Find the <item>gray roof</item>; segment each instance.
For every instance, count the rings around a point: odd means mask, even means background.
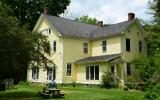
[[[113,54],[109,55],[98,56],[88,57],[77,61],[74,63],[85,63],[98,62],[110,61],[115,59],[121,56],[120,54]]]
[[[96,25],[92,25],[79,22],[72,20],[67,19],[59,17],[57,17],[49,15],[44,15],[53,26],[64,36],[68,36],[81,38],[94,39],[104,37],[120,35],[122,31],[124,31],[125,27],[126,29],[128,25],[131,25],[129,24],[135,20],[130,21],[126,21],[119,23],[106,26],[101,27]]]

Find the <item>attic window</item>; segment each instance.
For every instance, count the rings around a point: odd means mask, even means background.
[[[48,29],[48,33],[50,36],[51,32],[51,29]]]

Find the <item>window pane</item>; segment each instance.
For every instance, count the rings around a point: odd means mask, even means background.
[[[82,52],[87,53],[88,53],[88,43],[84,43],[83,46],[84,51]]]
[[[127,63],[127,75],[131,75],[131,67],[129,63]]]
[[[89,66],[86,66],[86,80],[89,80]]]
[[[107,45],[106,41],[102,41],[102,51],[105,52],[106,52],[106,43]]]
[[[142,52],[142,41],[139,41],[139,52]]]
[[[99,80],[99,66],[97,66],[99,65],[95,66],[95,80]]]
[[[52,69],[47,69],[47,80],[52,80],[53,77],[53,73]]]
[[[111,73],[114,74],[114,66],[111,66]]]
[[[130,51],[130,39],[126,39],[126,51]]]
[[[53,46],[54,52],[56,52],[56,41],[54,41]]]
[[[93,80],[94,80],[94,66],[90,66],[90,79]]]
[[[71,71],[72,67],[71,69],[71,64],[67,64],[67,76],[71,76]]]
[[[39,68],[38,67],[34,67],[33,69],[32,67],[32,79],[38,79],[39,77]]]
[[[56,77],[56,69],[53,69],[53,78],[55,81]]]

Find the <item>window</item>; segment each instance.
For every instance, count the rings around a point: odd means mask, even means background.
[[[131,66],[128,62],[127,64],[127,74],[128,76],[131,75]]]
[[[111,69],[111,73],[114,74],[114,66],[112,64]]]
[[[84,43],[83,46],[83,51],[84,53],[88,53],[88,43]]]
[[[99,66],[97,65],[93,66],[86,66],[86,80],[99,80]]]
[[[48,28],[46,29],[45,29],[41,31],[40,32],[44,35],[50,35],[51,34],[51,30],[52,29]]]
[[[36,80],[37,79],[39,78],[39,68],[38,67],[34,67],[33,69],[32,67],[32,79]]]
[[[130,39],[126,39],[126,51],[130,51]]]
[[[107,47],[106,49],[106,47],[107,43],[105,39],[103,42],[102,40],[102,52],[106,52]]]
[[[67,69],[66,76],[71,76],[72,70],[72,64],[70,63],[67,64]]]
[[[142,41],[139,41],[139,52],[142,52]]]
[[[47,69],[47,80],[54,80],[56,77],[55,78],[56,74],[55,69],[49,68],[51,69]]]
[[[51,53],[57,52],[56,51],[56,41],[52,41],[51,44]]]
[[[48,29],[48,33],[50,36],[51,32],[51,29]]]

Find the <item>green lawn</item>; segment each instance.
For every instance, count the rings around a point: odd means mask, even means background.
[[[65,94],[64,98],[54,99],[51,100],[143,100],[143,97],[144,93],[139,91],[125,91],[118,89],[102,89],[98,88],[78,87],[59,87]],[[42,98],[38,95],[38,91],[41,91],[42,89],[41,87],[35,86],[19,85],[15,87],[15,89],[8,90],[4,92],[0,92],[0,100],[41,100],[44,98]]]

